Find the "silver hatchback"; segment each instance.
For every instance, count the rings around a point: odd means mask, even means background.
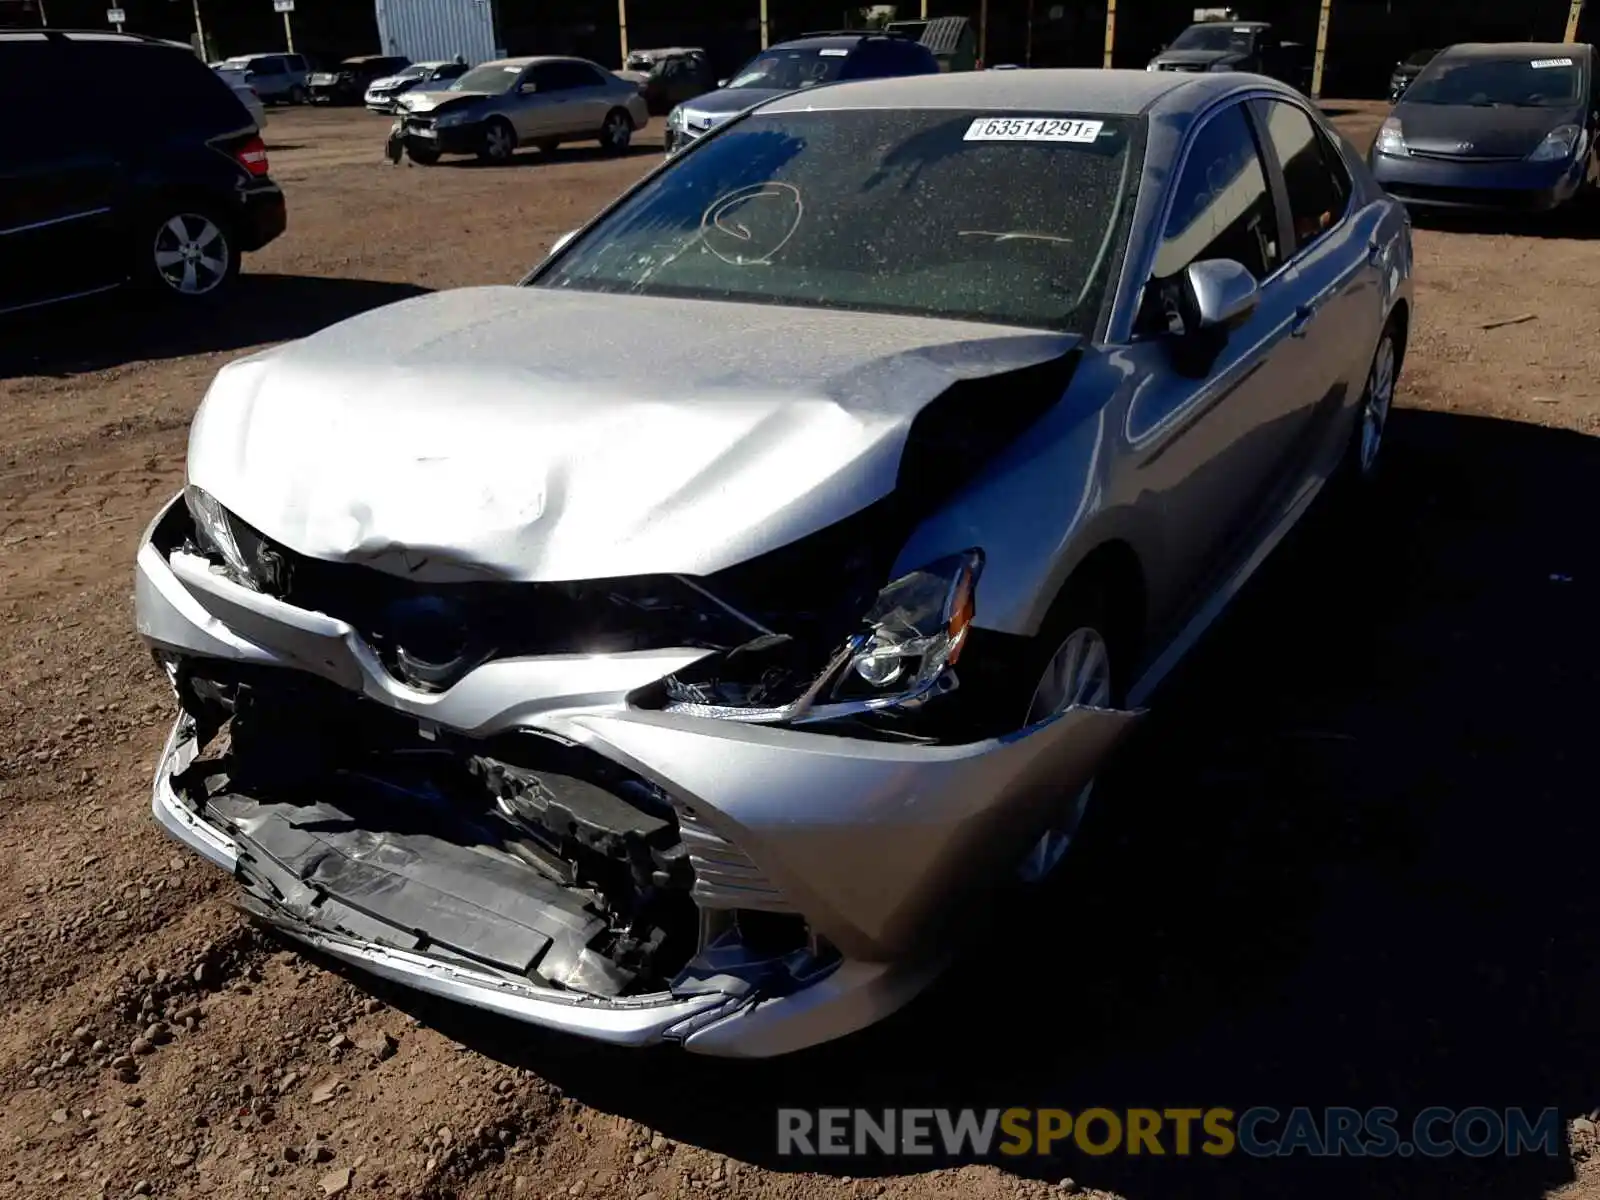
[[[1095,776],[1169,673],[1330,479],[1360,490],[1376,468],[1412,316],[1411,226],[1309,100],[1252,75],[1035,70],[875,80],[792,94],[734,118],[643,180],[517,286],[461,289],[408,300],[225,366],[200,408],[189,440],[187,488],[156,516],[137,552],[137,627],[172,680],[180,710],[154,780],[154,813],[169,833],[237,877],[250,912],[334,956],[427,991],[603,1041],[745,1057],[777,1054],[850,1032],[895,1010],[934,976],[973,911],[1067,867]],[[1009,970],[968,980],[976,1004],[1029,983]]]
[[[595,140],[614,154],[626,151],[635,132],[650,119],[646,103],[637,86],[585,59],[537,57],[491,61],[468,71],[444,89],[418,89],[398,97],[399,118],[392,127],[389,148],[392,159],[403,153],[416,163],[430,166],[445,154],[472,154],[491,162],[508,162],[519,147],[534,146],[547,151],[567,142]]]

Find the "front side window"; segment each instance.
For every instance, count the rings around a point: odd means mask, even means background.
[[[847,48],[815,48],[777,49],[763,53],[752,60],[729,81],[728,88],[760,88],[792,90],[838,80],[851,54]]]
[[[460,76],[452,85],[450,90],[499,94],[508,91],[517,81],[523,70],[519,65],[494,64],[477,67]]]
[[[1405,96],[1405,103],[1451,106],[1562,108],[1579,104],[1584,94],[1580,59],[1573,55],[1562,54],[1544,58],[1475,58],[1435,61],[1421,73]]]
[[[1122,117],[1013,117],[950,110],[756,113],[728,127],[645,184],[570,246],[531,285],[542,287],[904,313],[1093,332],[1111,266],[1120,253],[1136,166],[1130,146],[1137,122]]]
[[[1277,218],[1261,157],[1243,105],[1235,105],[1212,116],[1195,136],[1174,191],[1171,210],[1152,274],[1157,281],[1175,278],[1193,262],[1229,258],[1243,264],[1260,282],[1282,263]]]
[[[1315,127],[1309,115],[1296,105],[1282,101],[1270,101],[1265,104],[1268,133],[1284,175],[1297,250],[1306,248],[1342,217],[1350,197],[1352,185],[1348,172],[1327,140]]]

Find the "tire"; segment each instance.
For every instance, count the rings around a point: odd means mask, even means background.
[[[616,108],[607,114],[598,137],[601,146],[607,153],[622,154],[628,150],[634,130],[631,116],[623,108]]]
[[[288,99],[291,105],[302,106],[310,103],[311,97],[309,92],[303,85],[295,85],[289,90]]]
[[[480,161],[497,165],[503,165],[511,161],[517,148],[517,139],[513,127],[504,118],[493,118],[484,124],[480,149],[478,155]]]
[[[1397,320],[1392,317],[1385,326],[1375,347],[1366,384],[1360,400],[1356,425],[1352,433],[1341,472],[1357,486],[1367,486],[1377,476],[1381,463],[1381,452],[1400,370],[1402,340]]]
[[[414,163],[421,166],[435,166],[439,161],[441,156],[439,151],[418,147],[407,146],[406,151],[407,157]]]
[[[179,200],[157,210],[139,224],[133,248],[135,277],[146,290],[164,300],[190,305],[213,299],[226,290],[238,276],[242,259],[229,221],[204,203],[186,203]]]
[[[1134,651],[1108,587],[1094,579],[1067,583],[1021,664],[1019,679],[1033,682],[1031,691],[1025,698],[1021,724],[1025,728],[1058,715],[1072,706],[1123,708]],[[1068,854],[1092,800],[1094,780],[1081,787],[1021,865],[1019,873],[1026,884],[1040,884],[1050,877]],[[1078,664],[1078,686],[1070,686],[1060,669]]]

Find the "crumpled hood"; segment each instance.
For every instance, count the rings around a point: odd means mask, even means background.
[[[493,93],[464,90],[420,90],[414,89],[402,95],[399,102],[408,112],[419,113],[430,112],[459,100],[466,101],[475,101]]]
[[[786,93],[784,89],[751,88],[726,88],[708,92],[689,101],[685,101],[682,106],[688,119],[692,121],[697,117],[708,117],[718,123],[749,108]]]
[[[573,580],[660,573],[709,574],[828,526],[891,492],[913,417],[955,383],[1059,359],[1079,343],[1072,335],[935,319],[498,286],[437,293],[385,307],[223,368],[195,418],[189,443],[188,478],[265,535],[313,558],[358,562],[417,579]]]
[[[1524,157],[1537,148],[1549,132],[1564,124],[1582,124],[1582,110],[1575,108],[1461,106],[1409,103],[1402,99],[1391,114],[1399,119],[1408,147],[1427,153],[1465,157]]]

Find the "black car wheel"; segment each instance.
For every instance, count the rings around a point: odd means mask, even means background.
[[[499,165],[511,162],[517,146],[516,134],[510,123],[502,118],[493,118],[485,124],[482,134],[479,155],[480,160]]]
[[[135,247],[137,272],[142,282],[155,294],[190,304],[217,295],[239,274],[240,257],[227,220],[202,205],[180,204],[159,210],[143,224]]]
[[[633,121],[625,110],[618,108],[613,110],[607,115],[598,139],[603,148],[612,153],[621,153],[627,150],[630,144],[633,131]]]
[[[441,156],[439,151],[425,147],[407,146],[406,155],[412,162],[422,166],[432,166],[438,163]]]
[[[309,91],[304,86],[296,85],[290,89],[289,96],[289,102],[294,105],[304,105],[309,103],[311,98]]]

